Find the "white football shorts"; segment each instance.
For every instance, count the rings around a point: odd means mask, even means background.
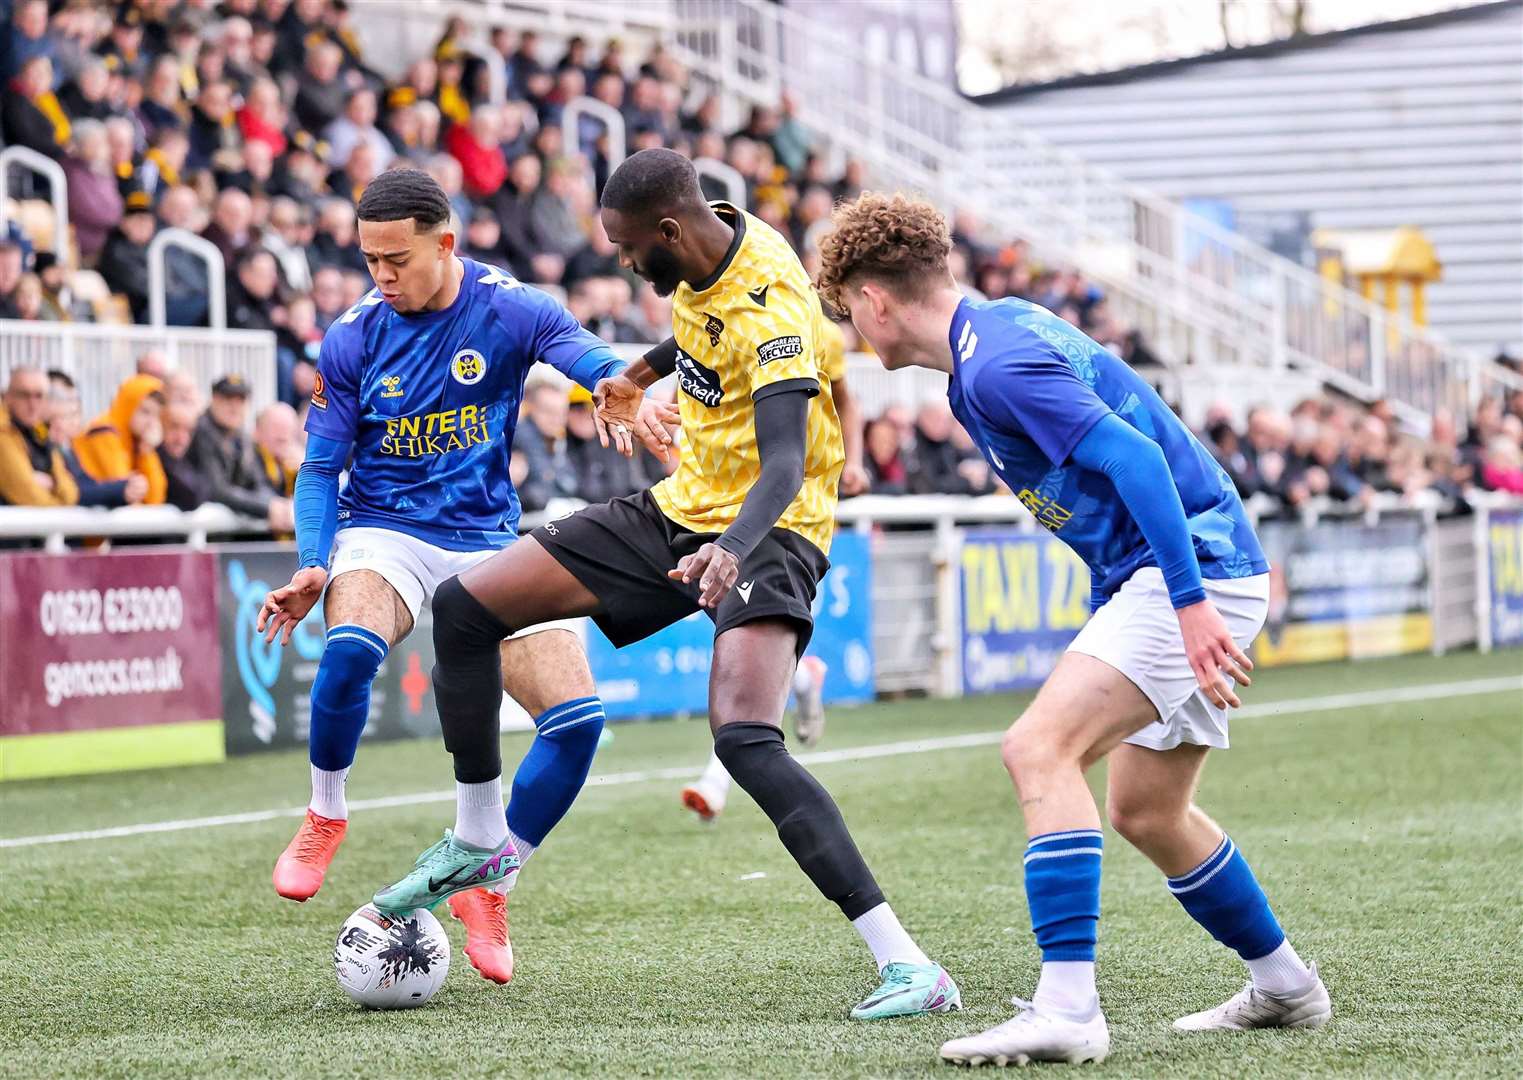
[[[423,604],[431,600],[436,589],[451,577],[460,574],[489,559],[501,549],[492,549],[464,552],[445,549],[396,530],[363,526],[353,526],[339,530],[336,535],[330,566],[330,581],[347,572],[369,570],[378,574],[396,591],[416,621]],[[580,620],[563,620],[535,625],[511,635],[520,638],[552,629],[563,629],[580,634]]]
[[[1068,649],[1097,658],[1122,673],[1150,699],[1160,718],[1127,739],[1127,743],[1165,752],[1184,743],[1224,749],[1228,747],[1228,710],[1215,705],[1201,692],[1185,653],[1181,631],[1160,569],[1153,566],[1139,569],[1105,605],[1095,612]],[[1247,578],[1203,581],[1206,594],[1223,617],[1235,641],[1246,651],[1266,622],[1269,606],[1270,578],[1268,573]]]

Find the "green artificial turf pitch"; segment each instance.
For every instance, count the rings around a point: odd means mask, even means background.
[[[269,872],[297,818],[0,849],[0,1075],[365,1077],[644,1076],[943,1076],[938,1043],[1009,1018],[1011,993],[1030,995],[1038,966],[1019,871],[1024,834],[995,743],[815,764],[905,925],[962,985],[964,1013],[861,1025],[844,1014],[875,982],[866,951],[843,918],[816,895],[743,792],[716,826],[702,828],[679,806],[675,779],[631,781],[627,773],[704,764],[707,727],[688,721],[621,726],[593,770],[626,781],[591,787],[527,868],[510,904],[518,975],[507,989],[484,983],[464,960],[460,927],[445,917],[455,949],[447,983],[428,1007],[405,1013],[362,1013],[336,987],[330,960],[337,927],[380,884],[396,878],[453,817],[448,800],[359,811],[321,895],[301,907],[273,895]],[[1168,1021],[1235,993],[1243,968],[1186,917],[1151,866],[1113,834],[1106,835],[1099,989],[1112,1029],[1112,1057],[1086,1077],[1515,1076],[1523,1074],[1523,839],[1523,692],[1514,689],[1238,720],[1231,752],[1212,755],[1200,801],[1239,841],[1300,953],[1319,963],[1338,1012],[1321,1032],[1175,1036]],[[208,767],[0,786],[0,837],[19,837],[302,805],[308,782],[304,756],[285,752]],[[1523,675],[1523,654],[1516,652],[1266,671],[1246,697],[1250,705]],[[833,713],[821,749],[831,751],[1000,730],[1024,697],[888,703]],[[365,745],[350,784],[351,800],[449,789],[449,761],[437,742]],[[515,764],[528,737],[504,737],[504,759]]]

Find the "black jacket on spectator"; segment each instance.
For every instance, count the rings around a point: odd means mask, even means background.
[[[612,447],[603,447],[597,438],[581,439],[568,434],[566,452],[575,473],[577,486],[576,497],[590,503],[600,503],[641,490],[654,482],[642,476],[638,459],[627,459]]]
[[[577,475],[567,451],[566,439],[552,445],[533,423],[527,420],[517,428],[513,442],[513,453],[523,457],[528,467],[528,477],[517,489],[523,511],[543,510],[551,499],[559,497],[579,497]]]
[[[227,313],[229,325],[241,329],[264,330],[275,332],[279,329],[272,315],[272,310],[276,302],[273,298],[267,301],[250,295],[236,278],[228,283],[227,298]]]
[[[71,120],[92,119],[103,121],[118,114],[106,100],[91,101],[84,97],[77,86],[72,83],[58,93],[59,103]]]
[[[969,494],[971,489],[967,480],[958,470],[962,455],[950,440],[943,441],[933,440],[918,432],[915,437],[915,451],[911,458],[908,482],[909,492],[916,494]]]
[[[345,247],[338,245],[330,234],[318,232],[307,249],[307,255],[310,267],[314,272],[320,268],[330,266],[343,270],[355,270],[368,276],[369,271],[363,255],[356,244]]]
[[[320,133],[343,112],[344,105],[349,92],[341,78],[326,84],[318,83],[304,75],[300,83],[292,109],[301,126],[311,133]]]
[[[27,147],[54,159],[62,159],[64,149],[56,142],[54,124],[32,101],[11,86],[5,90],[3,103],[0,107],[0,120],[3,120],[4,140],[7,145],[19,145]]]
[[[147,246],[135,244],[118,228],[111,232],[100,255],[97,270],[113,292],[124,294],[128,299],[135,322],[146,322],[148,303],[148,269]]]
[[[184,511],[192,511],[208,500],[211,486],[209,479],[198,472],[191,461],[189,452],[183,457],[177,458],[160,449],[160,457],[167,479],[167,502]]]
[[[616,252],[601,256],[589,244],[571,256],[567,261],[561,285],[567,288],[579,281],[594,277],[623,276]]]
[[[268,487],[261,471],[255,467],[249,444],[242,433],[224,431],[207,412],[201,417],[184,460],[206,482],[204,500],[220,503],[238,512],[252,517],[265,518],[274,494]]]

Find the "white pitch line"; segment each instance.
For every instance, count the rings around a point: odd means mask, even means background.
[[[1503,677],[1297,699],[1246,706],[1233,712],[1233,718],[1253,718],[1317,712],[1341,711],[1373,705],[1395,704],[1523,690],[1523,677]],[[291,807],[198,818],[163,821],[70,832],[0,839],[0,849],[123,837],[255,823],[281,818],[303,817],[306,807]],[[796,754],[801,764],[816,765],[985,746],[999,743],[1004,733],[995,731]],[[586,786],[610,786],[690,778],[696,770],[691,766],[683,766],[590,776]],[[453,801],[455,792],[445,790],[350,801],[350,812]]]

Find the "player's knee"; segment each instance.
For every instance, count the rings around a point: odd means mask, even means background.
[[[1154,843],[1165,840],[1179,828],[1179,816],[1171,807],[1161,806],[1143,797],[1119,796],[1112,794],[1107,803],[1107,815],[1112,828],[1130,843],[1140,848],[1145,848]]]
[[[1060,749],[1052,739],[1023,717],[1010,727],[1003,737],[1001,747],[1002,760],[1007,770],[1018,786],[1025,780],[1046,773],[1063,764],[1064,759]]]
[[[512,634],[513,630],[496,617],[462,585],[458,577],[451,577],[436,590],[431,606],[434,618],[433,635],[436,655],[442,658],[489,649],[495,652],[503,640]]]
[[[738,779],[754,770],[771,754],[785,752],[781,730],[766,723],[742,722],[723,724],[714,734],[714,752],[730,773]]]

